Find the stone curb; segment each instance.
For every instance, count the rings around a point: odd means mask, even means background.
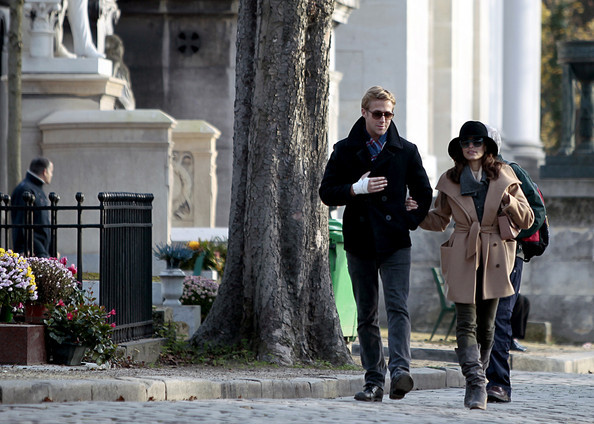
[[[349,396],[360,390],[364,383],[363,376],[339,375],[314,378],[274,379],[239,379],[223,381],[177,377],[125,377],[113,379],[57,380],[0,380],[0,404],[30,404],[48,402],[106,401],[170,401],[220,399],[253,399],[258,398],[281,399],[308,398],[333,398]],[[414,390],[433,389],[463,386],[464,380],[459,370],[455,368],[416,368],[411,370],[415,385]],[[384,391],[389,392],[389,378]]]
[[[255,398],[282,399],[309,398],[326,398],[349,397],[361,389],[364,383],[363,375],[330,375],[314,378],[270,379],[254,379],[246,378],[226,380],[213,380],[178,377],[149,376],[145,377],[123,377],[111,379],[19,380],[0,380],[0,404],[32,404],[48,402],[101,401],[164,401]],[[589,352],[562,354],[548,357],[532,355],[512,355],[513,369],[525,371],[577,373],[594,373],[594,352]],[[420,390],[464,387],[465,382],[458,366],[444,367],[412,368],[411,373],[414,380],[414,390]],[[412,357],[450,361],[452,352],[444,350],[440,352],[436,349],[415,349]],[[388,377],[384,388],[385,393],[389,393],[390,382]]]

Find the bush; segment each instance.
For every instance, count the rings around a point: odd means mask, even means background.
[[[201,306],[201,314],[203,320],[210,310],[218,292],[219,285],[216,281],[199,276],[185,276],[184,283],[183,293],[180,300],[183,305],[197,305]]]
[[[88,355],[99,364],[110,360],[115,354],[116,346],[110,337],[116,323],[109,323],[110,318],[116,314],[115,309],[108,312],[104,306],[95,304],[95,299],[80,290],[76,290],[71,298],[65,300],[61,299],[52,304],[48,304],[48,319],[44,320],[48,337],[59,344],[70,343],[83,345],[90,349]]]
[[[34,276],[30,266],[26,258],[14,252],[0,248],[0,305],[12,307],[15,311],[23,308],[23,303],[27,301],[35,301],[37,298],[37,289]]]
[[[61,299],[65,299],[70,297],[78,286],[75,276],[77,272],[74,264],[67,268],[67,259],[64,257],[59,260],[55,258],[45,258],[31,257],[28,260],[34,276],[37,287],[38,297],[35,303],[42,304],[54,303]]]

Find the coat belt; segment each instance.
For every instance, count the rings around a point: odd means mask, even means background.
[[[458,223],[456,224],[454,232],[461,233],[468,233],[468,238],[466,254],[466,260],[477,254],[480,251],[481,243],[480,233],[490,234],[499,233],[499,228],[497,225],[487,226],[481,226],[479,223],[475,221],[470,226]],[[477,256],[477,264],[478,262],[478,254]]]

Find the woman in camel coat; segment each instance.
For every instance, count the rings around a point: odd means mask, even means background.
[[[425,230],[444,231],[453,219],[455,226],[452,235],[441,247],[441,263],[447,298],[455,303],[457,315],[456,335],[458,347],[456,351],[466,382],[465,406],[474,409],[486,409],[487,394],[485,374],[494,336],[494,323],[499,298],[512,295],[514,291],[509,277],[514,265],[517,242],[513,240],[504,240],[500,237],[497,217],[500,212],[506,213],[519,228],[529,228],[533,223],[534,215],[520,187],[520,182],[511,168],[497,159],[498,146],[488,135],[487,128],[481,122],[469,121],[462,126],[459,136],[450,142],[448,152],[456,165],[441,176],[436,187],[438,193],[435,206],[419,226]],[[410,198],[406,203],[407,209],[414,209],[417,204]]]

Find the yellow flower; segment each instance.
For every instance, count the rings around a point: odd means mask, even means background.
[[[200,242],[196,241],[191,241],[187,243],[188,248],[189,248],[193,250],[199,250],[200,248]]]

